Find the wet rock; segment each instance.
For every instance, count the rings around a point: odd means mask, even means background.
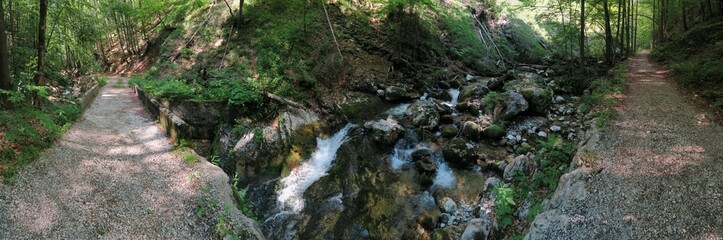
[[[371,130],[372,137],[375,141],[383,146],[389,146],[394,144],[405,130],[402,126],[397,123],[397,121],[392,118],[385,119],[387,120],[370,121],[364,124],[364,127]]]
[[[493,90],[500,90],[502,89],[504,85],[504,81],[502,78],[488,77],[489,78],[484,78],[480,80],[488,89]]]
[[[554,98],[554,102],[557,103],[561,103],[565,101],[565,99],[561,96],[557,96]]]
[[[530,159],[526,156],[525,155],[521,155],[517,157],[511,162],[511,163],[506,166],[504,172],[503,176],[505,179],[509,179],[513,178],[516,172],[520,172],[524,174],[527,172],[527,167],[531,167],[531,163]]]
[[[438,166],[436,162],[433,158],[431,150],[424,148],[426,149],[419,149],[414,151],[411,155],[416,167],[418,171],[423,172],[430,173],[434,173]]]
[[[493,124],[485,128],[482,132],[483,136],[490,139],[497,140],[503,137],[505,132],[504,128],[501,126],[497,124]]]
[[[435,102],[431,100],[417,100],[409,106],[405,112],[407,116],[409,116],[411,120],[412,124],[419,127],[428,129],[432,129],[439,125],[440,121],[440,114],[438,110],[439,108]]]
[[[449,225],[448,223],[452,221],[449,220],[451,219],[451,215],[447,213],[443,213],[438,216],[438,222],[442,228],[443,228]]]
[[[478,140],[480,137],[482,133],[482,128],[477,124],[471,121],[468,121],[463,124],[461,132],[462,136],[463,136],[471,140]]]
[[[474,146],[468,143],[466,139],[459,137],[451,139],[450,143],[445,146],[442,152],[445,159],[451,164],[455,166],[462,167],[466,166],[477,159],[474,152]]]
[[[472,98],[476,98],[478,99],[482,97],[487,93],[489,92],[489,90],[484,82],[476,82],[471,84],[470,84],[463,87],[460,92],[459,99],[460,101],[464,101],[469,99]]]
[[[412,99],[410,95],[407,91],[407,90],[401,87],[395,86],[387,86],[385,90],[385,100],[392,102],[405,101]]]
[[[458,207],[455,201],[452,199],[448,197],[443,197],[439,202],[439,206],[442,211],[446,213],[454,213],[457,209]]]
[[[416,222],[421,225],[424,229],[429,230],[430,230],[434,229],[437,224],[438,220],[438,217],[432,212],[423,212],[416,217]]]
[[[516,116],[527,110],[529,106],[526,100],[523,95],[517,92],[509,92],[508,97],[505,102],[505,111],[503,112],[501,117],[504,119],[511,119]]]
[[[456,125],[446,125],[441,128],[441,136],[445,138],[452,138],[456,136],[459,130],[458,129]]]
[[[460,239],[461,240],[469,240],[488,239],[490,233],[492,229],[492,223],[487,215],[484,215],[479,218],[475,218],[470,220],[467,225]]]

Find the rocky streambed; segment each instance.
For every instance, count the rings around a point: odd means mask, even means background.
[[[237,121],[238,125],[221,127],[216,135],[211,156],[229,175],[237,179],[236,186],[244,192],[242,201],[249,205],[267,239],[418,239],[456,239],[499,238],[511,232],[521,232],[529,226],[527,218],[532,204],[528,201],[517,203],[514,207],[512,230],[500,226],[495,210],[494,187],[509,186],[517,174],[530,177],[541,170],[543,164],[535,155],[545,151],[539,144],[554,136],[572,140],[576,138],[580,125],[576,107],[577,98],[555,94],[557,87],[546,70],[512,71],[504,77],[484,77],[470,76],[441,82],[436,86],[418,92],[405,85],[373,86],[369,94],[357,94],[352,109],[363,109],[364,113],[351,120],[330,120],[308,110],[291,107],[284,109],[272,120],[264,124]]]

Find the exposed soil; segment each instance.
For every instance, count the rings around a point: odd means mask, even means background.
[[[642,52],[630,61],[629,79],[626,93],[616,110],[618,114],[613,124],[604,134],[597,152],[599,158],[595,167],[602,170],[587,181],[587,196],[578,200],[572,200],[558,211],[566,216],[568,224],[559,224],[543,234],[548,239],[723,239],[723,127],[710,119],[713,117],[688,99],[667,76],[667,71],[648,61],[649,52]]]
[[[124,239],[209,239],[214,237],[205,224],[199,223],[194,213],[198,196],[207,183],[204,177],[206,170],[203,164],[188,165],[172,152],[172,146],[162,132],[148,115],[131,89],[114,87],[116,81],[127,81],[122,78],[111,78],[108,85],[101,90],[95,101],[87,110],[79,121],[51,148],[43,152],[39,158],[18,174],[14,185],[0,185],[0,239],[94,239],[101,238]]]

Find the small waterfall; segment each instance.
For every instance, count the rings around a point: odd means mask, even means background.
[[[440,154],[434,154],[437,161],[438,167],[435,174],[433,181],[433,187],[444,188],[454,188],[456,185],[456,176],[452,170]]]
[[[458,89],[449,89],[448,92],[451,96],[452,98],[449,102],[445,102],[443,103],[453,108],[455,108],[456,107],[458,103],[458,99],[460,94],[460,90]]]
[[[386,115],[390,115],[398,117],[402,116],[406,113],[405,112],[410,105],[409,103],[405,103],[391,108],[384,113]]]
[[[412,129],[405,132],[405,137],[401,138],[396,144],[390,157],[391,164],[391,168],[395,171],[399,171],[404,164],[411,163],[412,159],[411,155],[418,147],[418,141],[416,133]]]
[[[281,209],[290,209],[297,213],[303,209],[304,203],[303,194],[311,185],[322,177],[327,175],[327,171],[331,168],[332,164],[335,159],[337,151],[344,142],[348,140],[347,135],[348,131],[355,125],[348,124],[329,139],[325,139],[317,138],[317,147],[309,160],[291,172],[289,176],[285,177],[281,181],[283,188],[278,191],[278,201],[281,205]]]

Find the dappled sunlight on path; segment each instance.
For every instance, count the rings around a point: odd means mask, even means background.
[[[114,87],[114,81],[127,81],[122,78],[112,78],[80,120],[51,148],[43,152],[39,159],[18,175],[16,185],[0,187],[0,239],[42,239],[47,238],[80,239],[112,238],[127,239],[204,239],[209,237],[205,231],[193,227],[196,223],[194,212],[196,198],[200,187],[193,180],[197,170],[181,161],[173,152],[169,141],[146,112],[131,89]]]

